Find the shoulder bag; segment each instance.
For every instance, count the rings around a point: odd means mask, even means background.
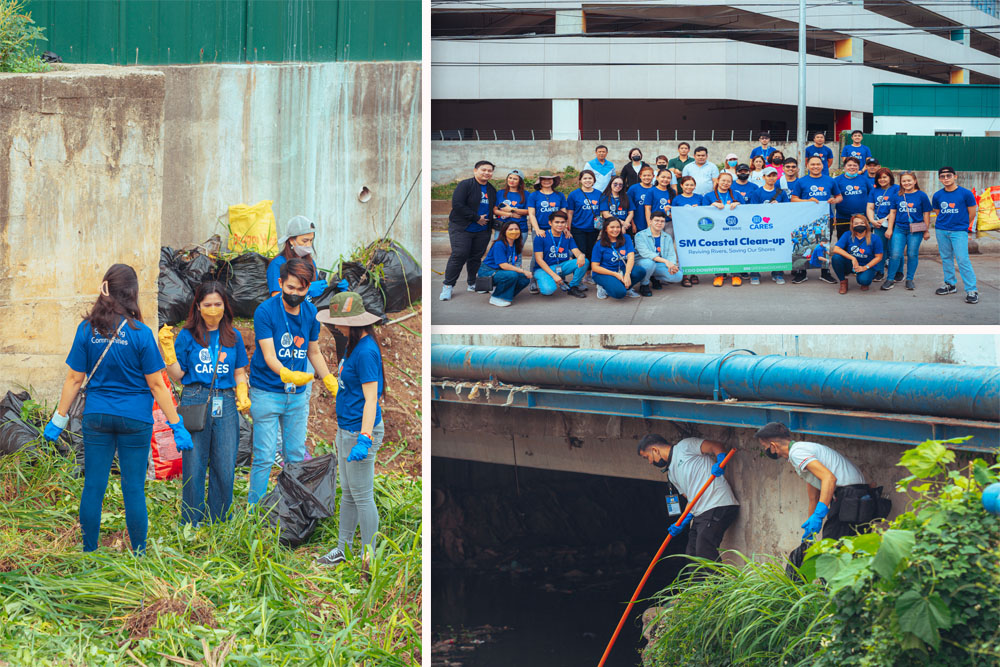
[[[920,222],[909,222],[909,228],[910,232],[926,232],[928,229],[928,224],[921,218]],[[903,198],[904,202],[906,201],[905,194],[903,194]]]
[[[216,380],[218,367],[218,355],[213,360],[213,374],[210,386],[208,399],[203,403],[188,405],[180,405],[176,407],[176,410],[183,420],[186,430],[193,433],[203,431],[207,423],[212,397],[212,392]],[[220,335],[220,351],[221,349],[221,333]]]

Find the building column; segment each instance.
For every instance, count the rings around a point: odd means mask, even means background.
[[[578,99],[552,99],[552,140],[575,140],[579,139],[580,119],[580,103]]]
[[[852,37],[835,41],[835,59],[847,62],[864,64],[864,40]],[[835,129],[837,142],[840,140],[840,133],[844,131],[863,130],[863,113],[858,111],[845,111],[836,111]]]

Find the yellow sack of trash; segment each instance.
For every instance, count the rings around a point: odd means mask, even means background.
[[[991,186],[984,191],[978,200],[978,216],[977,231],[1000,230],[1000,216],[998,216],[998,207],[1000,207],[1000,186]]]
[[[234,252],[241,253],[247,251],[256,252],[268,257],[274,256],[277,252],[277,239],[276,224],[272,208],[273,200],[263,200],[253,205],[238,204],[230,206],[228,215],[229,227],[229,249]]]

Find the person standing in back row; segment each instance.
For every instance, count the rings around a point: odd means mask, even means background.
[[[696,185],[694,191],[695,194],[704,195],[712,191],[717,185],[720,174],[718,168],[714,163],[708,162],[708,149],[703,146],[698,146],[694,152],[694,162],[686,165],[682,171],[682,175],[687,176],[691,176],[695,179]]]
[[[593,187],[599,192],[603,192],[606,188],[612,177],[616,174],[615,170],[615,166],[611,161],[607,160],[608,148],[603,145],[598,145],[595,150],[595,158],[586,163],[581,172],[589,169],[595,174],[595,182]]]
[[[495,167],[491,162],[483,160],[475,164],[473,177],[462,181],[457,186],[452,197],[452,207],[449,217],[449,233],[451,252],[445,271],[444,283],[439,300],[451,300],[453,289],[460,276],[462,268],[466,268],[468,291],[474,292],[478,270],[490,239],[489,229],[493,218],[493,209],[496,202],[496,188],[489,182]]]
[[[642,151],[636,146],[629,151],[629,162],[621,170],[619,175],[623,179],[624,183],[623,189],[626,193],[630,187],[640,181],[639,175],[642,168],[650,166],[643,160]]]
[[[829,146],[825,146],[825,134],[822,132],[815,132],[813,136],[813,143],[805,148],[804,155],[807,164],[812,157],[819,157],[822,161],[822,176],[829,176],[830,169],[833,164],[833,153]]]

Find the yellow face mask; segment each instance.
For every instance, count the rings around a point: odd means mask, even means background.
[[[224,313],[224,306],[204,306],[200,308],[200,310],[202,316],[208,326],[215,327],[220,323]]]

